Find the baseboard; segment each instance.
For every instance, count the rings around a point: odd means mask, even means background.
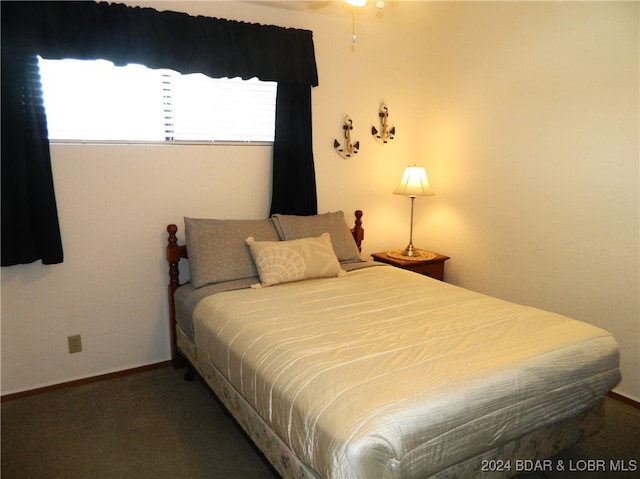
[[[167,367],[171,365],[171,361],[162,362],[106,374],[91,377],[72,381],[21,392],[1,396],[1,402],[4,402],[27,397],[82,385],[130,375],[146,371]]]
[[[621,394],[611,391],[606,395],[609,397],[613,399],[623,403],[631,406],[635,408],[640,409],[640,402],[636,401]]]

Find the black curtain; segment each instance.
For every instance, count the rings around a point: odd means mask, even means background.
[[[312,155],[311,106],[311,92],[310,88],[297,84],[291,84],[279,83],[276,102],[276,124],[275,133],[271,214],[278,213],[300,215],[316,214],[317,210],[315,174],[313,161],[299,161]]]
[[[1,256],[2,266],[31,263],[39,259],[46,265],[63,262],[63,253],[54,192],[46,123],[37,58],[8,48],[2,48],[2,116],[1,184],[2,192],[1,205],[2,251]]]
[[[56,214],[45,118],[41,100],[19,103],[29,112],[22,115],[33,120],[19,127],[18,111],[13,108],[5,112],[5,99],[19,101],[30,89],[24,75],[18,75],[15,65],[34,65],[36,54],[48,58],[108,59],[118,65],[140,63],[152,68],[168,68],[184,73],[201,72],[212,77],[256,77],[262,80],[278,82],[275,140],[273,158],[273,184],[272,213],[299,214],[317,214],[314,165],[311,144],[311,87],[318,85],[312,32],[171,12],[159,12],[150,8],[130,7],[119,4],[84,2],[10,2],[2,4],[2,266],[34,261],[39,258],[48,263],[62,262],[62,248],[50,257],[33,245],[54,244],[43,238],[60,236]],[[28,180],[36,189],[48,187],[49,193],[25,191],[13,178],[19,170],[31,179],[34,169],[37,180]],[[29,253],[20,255],[13,242],[5,240],[11,236],[19,237]],[[31,88],[39,89],[39,77],[31,77]],[[42,202],[47,206],[36,214],[32,209],[41,207]],[[34,238],[25,242],[26,233]],[[9,56],[5,69],[5,55]],[[41,236],[44,229],[50,231]]]

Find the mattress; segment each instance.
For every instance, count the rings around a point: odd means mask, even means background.
[[[575,415],[593,406],[619,381],[617,344],[610,334],[594,326],[558,315],[492,298],[393,267],[385,266],[355,270],[342,277],[302,281],[259,289],[245,289],[221,292],[200,299],[193,311],[194,343],[200,353],[214,365],[299,458],[324,478],[395,478],[428,477],[451,465],[494,448],[528,432]]]

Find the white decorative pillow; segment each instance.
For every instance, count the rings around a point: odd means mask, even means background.
[[[257,241],[252,237],[247,238],[246,242],[249,248],[260,278],[261,284],[251,287],[269,286],[277,284],[314,278],[341,276],[345,274],[340,265],[333,249],[329,233],[325,233],[318,237],[297,239],[289,241]]]

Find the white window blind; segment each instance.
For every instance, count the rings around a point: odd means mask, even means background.
[[[260,81],[256,79],[213,79],[201,74],[184,75],[170,70],[153,70],[134,63],[120,68],[105,60],[54,60],[40,59],[40,68],[50,140],[75,141],[173,142],[272,142],[274,138],[276,83]]]

